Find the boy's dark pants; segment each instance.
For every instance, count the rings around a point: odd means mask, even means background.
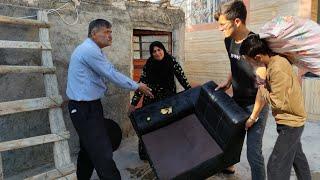
[[[301,141],[301,137],[304,127],[305,126],[299,127],[292,127],[284,125],[279,125],[278,123],[277,127],[277,131],[279,135],[276,142],[272,153],[270,156],[267,167],[267,175],[269,180],[289,180],[291,172],[292,166],[293,166],[297,176],[298,180],[311,180],[311,176],[309,166],[305,155],[302,149]]]

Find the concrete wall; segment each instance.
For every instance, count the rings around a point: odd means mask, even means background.
[[[164,30],[173,32],[173,44],[174,54],[182,63],[184,60],[184,14],[181,10],[161,8],[154,4],[139,2],[109,1],[103,0],[83,1],[79,12],[79,21],[75,26],[70,26],[63,23],[56,14],[49,15],[49,21],[52,25],[50,32],[50,37],[53,49],[53,58],[54,64],[57,68],[57,73],[60,92],[66,100],[65,94],[67,70],[70,56],[75,47],[79,44],[86,38],[88,25],[91,20],[98,18],[103,18],[112,22],[113,26],[113,46],[104,49],[104,51],[115,66],[122,72],[130,76],[132,68],[132,37],[133,29]],[[50,133],[47,110],[44,110],[0,117],[0,141],[5,141]],[[45,96],[42,75],[36,74],[29,74],[23,75],[0,75],[0,102]],[[9,176],[31,168],[37,167],[43,164],[52,163],[52,145],[43,145],[41,146],[6,152],[2,153],[4,172],[5,176]],[[129,92],[115,87],[109,83],[109,90],[106,94],[106,97],[102,99],[106,117],[113,119],[120,123],[125,136],[134,134],[129,120],[126,114],[128,105],[130,100]],[[35,15],[38,8],[45,9],[56,8],[62,5],[59,1],[41,0],[22,0],[18,1],[8,0],[0,0],[0,15],[16,17]],[[26,50],[0,49],[0,64],[5,65],[40,65],[40,51],[34,50]],[[11,40],[38,41],[38,31],[28,27],[16,26],[0,25],[0,39],[5,40]],[[67,128],[71,133],[71,138],[69,141],[72,155],[76,155],[78,148],[78,138],[69,117],[66,106],[63,106],[63,113]],[[72,21],[76,16],[69,8],[61,12],[67,20]]]

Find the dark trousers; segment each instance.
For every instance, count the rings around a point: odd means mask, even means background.
[[[266,124],[267,119],[268,117],[269,107],[265,106],[262,110],[259,115],[259,119],[247,132],[247,157],[251,170],[251,176],[252,180],[265,180],[266,178],[264,159],[262,152],[262,141]],[[249,105],[244,108],[247,112],[251,114],[253,109],[254,105]]]
[[[112,146],[108,137],[107,132],[106,123],[103,116],[103,109],[100,100],[96,100],[94,101],[69,101],[68,107],[71,119],[76,130],[79,136],[80,142],[80,150],[78,155],[77,164],[77,176],[78,180],[89,180],[92,174],[94,169],[96,170],[98,175],[100,179],[107,180],[116,180],[121,179],[120,174],[113,159],[113,155]]]
[[[284,125],[277,125],[277,130],[279,135],[276,142],[272,153],[270,156],[267,167],[267,174],[269,180],[289,180],[292,167],[293,166],[297,176],[298,180],[311,180],[311,176],[309,166],[305,155],[302,149],[301,141],[301,137],[304,127],[305,126],[299,127],[291,127]]]

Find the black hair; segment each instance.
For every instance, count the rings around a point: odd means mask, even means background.
[[[153,53],[154,47],[157,47],[163,50],[164,52],[165,57],[167,55],[168,55],[167,51],[162,43],[158,41],[155,41],[151,43],[149,47],[150,56],[153,57]]]
[[[218,21],[220,16],[223,15],[225,15],[228,20],[234,20],[237,18],[239,18],[243,23],[244,25],[246,22],[247,14],[247,10],[245,4],[240,0],[230,0],[221,3],[218,8],[214,15],[215,20]]]
[[[91,37],[92,35],[92,31],[96,28],[106,27],[107,28],[111,28],[112,26],[110,22],[106,20],[102,19],[96,19],[92,21],[91,21],[89,25],[88,33],[88,37]]]
[[[250,57],[253,58],[258,54],[260,54],[272,56],[277,55],[277,54],[272,51],[269,47],[267,43],[264,39],[260,39],[260,36],[257,34],[252,34],[254,35],[249,35],[241,44],[240,51],[240,55],[245,55]]]

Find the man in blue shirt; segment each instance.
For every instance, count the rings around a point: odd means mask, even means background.
[[[102,51],[103,48],[112,44],[112,35],[111,25],[108,21],[101,19],[96,19],[89,24],[88,38],[73,51],[70,62],[68,72],[67,88],[66,92],[69,99],[70,100],[68,106],[71,119],[80,139],[80,149],[77,161],[77,176],[78,180],[89,180],[94,169],[96,170],[100,179],[107,180],[113,180],[122,179],[113,159],[112,147],[107,132],[106,123],[103,116],[103,108],[100,99],[104,94],[106,90],[105,80],[110,81],[119,87],[134,91],[138,89],[146,95],[152,97],[151,89],[142,83],[137,83],[132,80],[115,69],[113,65],[109,61]]]

